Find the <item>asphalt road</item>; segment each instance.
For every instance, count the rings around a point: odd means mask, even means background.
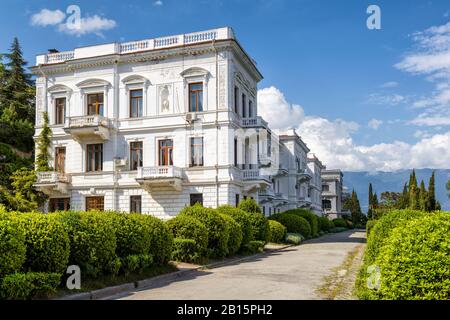
[[[347,231],[336,234],[332,234],[316,239],[310,240],[297,247],[290,247],[280,251],[267,253],[230,265],[202,271],[193,271],[168,284],[164,284],[159,287],[129,293],[120,299],[148,300],[165,300],[178,299],[182,300],[199,299],[265,299],[321,299],[315,291],[323,282],[325,276],[333,274],[332,270],[343,263],[348,253],[365,241],[365,233],[360,231]]]

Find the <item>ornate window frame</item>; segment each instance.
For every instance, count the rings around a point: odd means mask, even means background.
[[[145,117],[149,114],[148,105],[148,90],[151,84],[150,80],[143,76],[137,75],[131,75],[124,78],[121,82],[123,83],[125,90],[127,114],[127,119],[141,119]],[[141,117],[136,117],[132,118],[130,112],[130,90],[143,90],[143,108]]]
[[[64,124],[56,124],[55,114],[56,112],[56,99],[62,98],[66,98],[66,103],[64,113],[64,119],[67,119],[70,115],[70,105],[71,99],[73,92],[73,90],[67,86],[62,84],[55,84],[47,89],[47,99],[49,102],[50,107],[48,111],[49,121],[51,127],[58,127],[66,125]]]
[[[211,76],[210,72],[204,68],[198,67],[192,67],[187,69],[180,73],[180,75],[183,79],[184,89],[184,107],[185,113],[189,113],[189,85],[195,83],[203,83],[203,112],[207,111],[209,110],[208,101],[208,83]]]
[[[83,116],[86,116],[88,113],[88,103],[87,98],[88,94],[103,93],[103,106],[104,110],[103,115],[106,119],[110,113],[109,110],[109,99],[108,95],[109,91],[112,86],[108,81],[100,79],[87,79],[76,84],[80,91],[80,102],[83,107]]]

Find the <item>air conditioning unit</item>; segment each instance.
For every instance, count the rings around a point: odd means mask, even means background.
[[[128,165],[128,160],[125,158],[115,158],[114,161],[115,167],[124,167]]]
[[[187,113],[185,117],[185,120],[190,123],[195,122],[193,121],[197,120],[197,114],[192,112],[191,113]]]

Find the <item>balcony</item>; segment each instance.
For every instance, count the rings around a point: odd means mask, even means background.
[[[72,135],[73,138],[78,141],[82,141],[99,140],[104,141],[109,140],[110,132],[110,120],[100,115],[90,115],[88,116],[83,116],[71,117],[67,119],[64,129],[65,132]]]
[[[65,195],[69,193],[68,188],[70,184],[71,180],[69,175],[62,173],[52,171],[50,172],[37,172],[37,179],[35,185],[36,188],[47,195],[51,196],[58,195]]]
[[[159,166],[157,167],[140,167],[137,172],[136,181],[143,186],[143,188],[149,192],[156,189],[167,187],[177,191],[181,191],[182,187],[182,169],[177,167],[171,166]]]
[[[297,172],[297,179],[301,182],[303,182],[308,181],[312,179],[312,172],[310,170],[306,169],[299,169]]]
[[[257,127],[268,128],[268,124],[262,117],[258,116],[259,117],[249,118],[245,118],[241,119],[241,127],[246,128],[255,128]]]
[[[258,192],[259,201],[262,203],[269,202],[270,202],[275,198],[275,194],[273,188],[271,187],[269,187],[265,189]]]
[[[305,197],[303,196],[299,198],[298,203],[299,207],[302,208],[310,208],[312,201],[310,197]]]
[[[263,190],[270,186],[271,182],[267,176],[265,176],[261,175],[260,170],[261,169],[243,169],[242,172],[242,179],[244,183],[244,191],[250,193],[255,192],[259,190]]]

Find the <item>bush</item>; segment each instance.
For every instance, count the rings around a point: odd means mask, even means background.
[[[158,264],[164,264],[168,263],[170,259],[172,254],[173,244],[173,237],[167,225],[161,220],[153,216],[149,215],[141,215],[142,222],[147,225],[147,226],[150,231],[150,238],[149,253],[153,258],[154,262]]]
[[[177,244],[175,240],[179,241],[182,240],[193,240],[195,244],[195,248],[188,247],[191,252],[187,256],[196,256],[191,261],[195,260],[206,255],[207,254],[208,238],[208,231],[204,224],[197,220],[196,218],[184,215],[179,215],[167,221],[167,225],[173,236],[175,237],[173,250],[180,250],[180,245],[184,247],[184,244]],[[176,254],[177,258],[183,252]],[[194,246],[192,244],[186,245],[187,246]],[[174,254],[172,251],[172,260]],[[184,259],[179,261],[185,261]]]
[[[95,277],[101,274],[117,274],[120,267],[120,261],[116,254],[116,237],[111,219],[111,217],[102,212],[88,211],[90,212],[62,212],[57,214],[59,218],[64,224],[70,239],[70,263],[80,266],[83,272],[89,277]]]
[[[296,245],[300,245],[303,240],[305,239],[303,235],[299,233],[287,233],[286,238],[286,243]]]
[[[217,212],[213,209],[205,208],[198,204],[187,207],[183,209],[180,213],[180,215],[185,216],[189,216],[198,219],[202,223],[203,223],[208,230],[208,256],[213,257],[223,257],[228,254],[228,250],[227,246],[229,238],[229,234],[225,219]]]
[[[231,217],[229,215],[221,214],[221,215],[224,219],[226,222],[229,235],[229,237],[227,245],[228,251],[228,255],[233,255],[238,252],[241,246],[243,236],[241,226]]]
[[[368,238],[370,234],[377,221],[378,220],[369,220],[368,222],[367,220],[366,227],[366,234]]]
[[[44,298],[56,292],[56,289],[60,283],[61,274],[55,273],[39,273],[32,272],[28,273],[15,273],[7,275],[2,279],[0,287],[0,299],[17,300],[23,300],[30,299],[35,297]]]
[[[310,226],[311,230],[311,236],[315,238],[318,234],[319,228],[318,222],[318,218],[315,214],[308,210],[299,208],[295,209],[289,210],[283,213],[293,214],[297,215],[305,219],[306,219]]]
[[[347,228],[347,224],[345,220],[342,218],[336,218],[332,220],[333,223],[335,227],[343,228]]]
[[[132,255],[129,255],[123,258],[121,258],[121,264],[122,272],[126,275],[130,274],[131,273],[141,273],[152,265],[153,261],[153,257],[149,254],[136,254]]]
[[[252,214],[242,210],[229,205],[224,205],[217,208],[218,212],[231,216],[241,227],[243,236],[242,240],[241,247],[253,240],[253,228],[251,222],[252,217],[251,216]]]
[[[264,241],[252,240],[244,247],[244,252],[247,253],[251,254],[260,253],[264,251],[265,242]]]
[[[193,239],[174,238],[174,247],[172,253],[172,259],[176,261],[190,262],[194,262],[198,261],[201,257],[198,250],[198,246],[197,242]]]
[[[252,238],[256,241],[260,241],[267,242],[269,239],[270,233],[268,220],[263,214],[256,212],[249,212],[248,216],[252,227]]]
[[[269,222],[270,236],[269,241],[273,243],[282,243],[285,239],[287,231],[287,228],[283,225],[277,221],[273,220],[269,220]]]
[[[318,217],[318,222],[320,231],[328,232],[334,225],[332,227],[332,222],[326,217]]]
[[[277,221],[286,227],[288,233],[301,233],[305,238],[309,238],[311,235],[311,229],[309,224],[307,220],[303,218],[298,215],[286,213],[279,213],[271,216],[270,219]]]
[[[18,224],[12,221],[4,220],[0,220],[0,278],[5,275],[11,273],[18,272],[22,266],[25,261],[26,257],[26,253],[25,238],[23,233]]]
[[[26,253],[26,260],[23,267],[26,271],[56,273],[63,274],[67,267],[70,253],[69,238],[63,224],[56,219],[54,215],[47,215],[38,213],[19,214],[16,219],[24,233],[25,237]]]
[[[241,201],[238,206],[238,208],[246,212],[255,213],[262,213],[261,207],[258,204],[254,199],[248,199]]]
[[[387,299],[397,299],[404,300],[408,299],[421,300],[439,299],[446,300],[450,297],[450,262],[449,258],[450,246],[450,213],[433,213],[403,223],[392,231],[376,258],[375,263],[380,267],[381,275],[381,284],[380,289],[376,294],[378,298]]]

